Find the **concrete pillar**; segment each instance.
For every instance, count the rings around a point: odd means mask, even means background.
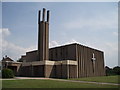
[[[81,67],[81,77],[83,77],[83,70],[84,72],[83,67],[83,46],[81,46],[81,59],[80,57],[81,61],[80,65]]]
[[[67,66],[67,78],[69,79],[70,74],[69,71],[69,63]]]
[[[47,22],[49,22],[49,9],[47,12]]]
[[[45,13],[46,9],[44,7],[43,9],[43,18],[42,19],[44,23],[45,20]]]
[[[40,37],[40,21],[41,11],[39,9],[38,18],[38,62],[40,59],[40,39],[39,41]]]
[[[41,11],[39,11],[38,18],[38,61],[42,61],[50,59],[49,58],[49,11],[47,11],[47,21],[45,21],[45,14],[46,10],[47,9],[43,8],[43,12],[42,21],[40,21]]]
[[[31,76],[35,76],[34,75],[33,65],[31,63]]]
[[[76,70],[77,73],[76,78],[78,78],[78,69],[79,71],[78,67],[79,63],[78,59],[79,61],[78,56],[79,58],[78,53],[78,46],[77,43],[75,47],[76,49],[76,59],[77,63]]]
[[[49,23],[47,22],[45,22],[45,55],[44,53],[45,57],[44,55],[44,60],[49,60]]]
[[[39,9],[38,18],[38,25],[40,23],[41,11]]]

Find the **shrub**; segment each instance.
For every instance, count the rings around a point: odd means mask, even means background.
[[[120,67],[118,66],[117,66],[113,68],[114,72],[116,75],[120,75]]]
[[[115,68],[110,68],[107,66],[105,67],[106,71],[106,75],[108,76],[113,75],[120,75],[120,67],[119,66],[113,67]]]
[[[9,69],[3,69],[2,72],[2,78],[13,78],[14,76],[13,70]]]

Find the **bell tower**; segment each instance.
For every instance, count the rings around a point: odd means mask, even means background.
[[[47,10],[47,17],[46,18],[48,19],[45,19],[46,14],[46,10],[47,9],[43,8],[42,19],[41,21],[41,12],[39,9],[38,18],[38,61],[50,60],[49,59],[49,10]]]

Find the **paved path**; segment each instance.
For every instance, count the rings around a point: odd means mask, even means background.
[[[100,84],[113,85],[120,85],[120,84],[113,83],[109,83],[97,82],[84,81],[73,80],[69,80],[57,79],[49,79],[51,80],[64,81],[69,82],[73,82],[86,83],[99,84]]]
[[[36,80],[41,79],[52,80],[61,81],[72,82],[85,83],[98,84],[103,84],[106,85],[104,84],[109,85],[120,85],[120,84],[113,83],[109,83],[99,82],[95,82],[85,81],[71,80],[59,79],[47,78],[33,77],[16,77],[12,79],[0,79],[1,80],[15,80],[28,79],[38,79]]]

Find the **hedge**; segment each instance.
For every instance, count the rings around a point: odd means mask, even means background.
[[[13,78],[14,76],[13,70],[9,69],[5,68],[7,69],[2,69],[2,78]]]

